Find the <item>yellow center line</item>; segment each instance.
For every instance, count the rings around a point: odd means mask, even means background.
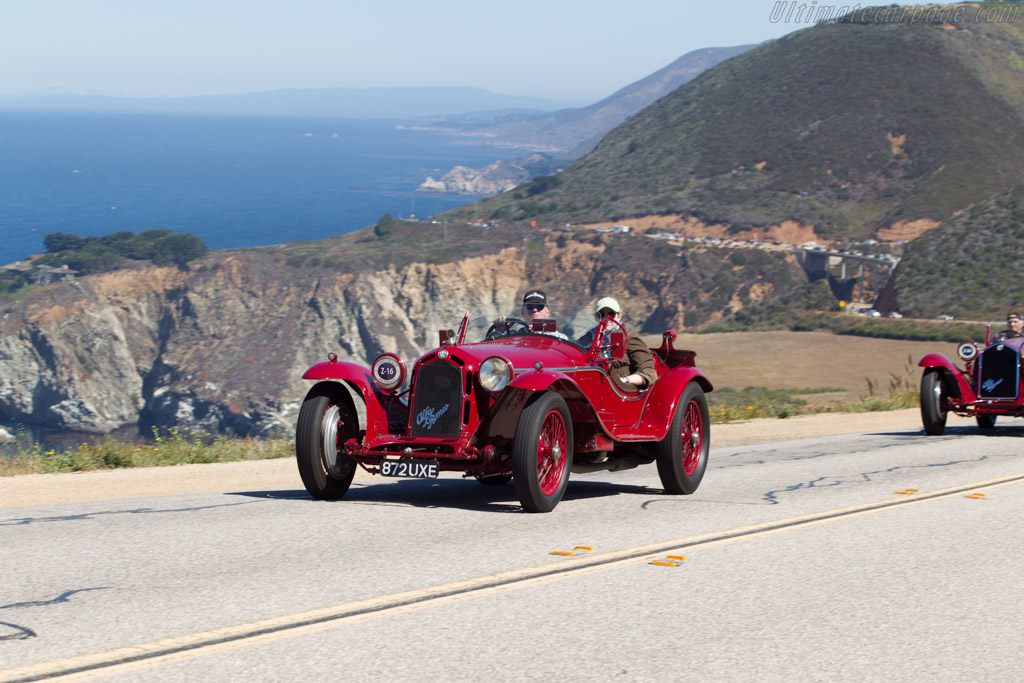
[[[956,496],[982,488],[989,489],[1024,482],[1024,473],[916,495],[912,498],[889,499],[818,513],[649,544],[593,555],[589,554],[566,562],[513,570],[482,577],[361,600],[278,617],[163,639],[128,647],[0,671],[0,683],[60,679],[70,681],[123,673],[181,659],[201,656],[278,639],[297,636],[367,620],[445,604],[510,590],[516,590],[561,579],[663,558],[666,553],[712,547],[862,516]]]

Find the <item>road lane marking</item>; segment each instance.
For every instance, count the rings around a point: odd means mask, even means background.
[[[571,562],[513,570],[482,577],[331,606],[289,615],[153,641],[144,644],[0,671],[0,683],[19,683],[58,678],[69,681],[119,674],[181,659],[200,656],[288,637],[292,637],[393,614],[397,614],[509,590],[516,590],[572,576],[578,576],[640,562],[650,562],[684,549],[708,548],[829,523],[962,495],[978,489],[989,489],[1024,482],[1024,473],[945,489],[907,498],[891,499],[727,530],[702,534],[593,555],[587,554]]]

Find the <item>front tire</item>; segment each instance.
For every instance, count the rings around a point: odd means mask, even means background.
[[[943,435],[947,416],[947,401],[945,384],[942,377],[942,371],[937,368],[930,368],[923,374],[920,393],[920,406],[923,426],[928,435]]]
[[[667,493],[689,495],[697,490],[706,469],[710,443],[709,431],[710,423],[707,399],[701,387],[695,382],[691,382],[684,391],[678,403],[667,435],[657,446],[656,459],[659,476]]]
[[[979,428],[983,430],[989,430],[994,429],[996,423],[997,415],[981,414],[976,416],[976,420]]]
[[[569,477],[573,445],[572,423],[567,405],[562,397],[550,391],[543,394],[522,412],[516,430],[513,448],[513,483],[522,507],[529,512],[549,512],[559,503],[566,489]]]
[[[307,394],[301,406],[296,431],[296,452],[297,464],[301,479],[307,491],[315,498],[325,500],[336,500],[343,497],[349,488],[354,476],[356,463],[343,452],[341,447],[348,439],[358,436],[359,430],[358,420],[348,395],[342,387],[330,382],[321,382],[313,387]]]

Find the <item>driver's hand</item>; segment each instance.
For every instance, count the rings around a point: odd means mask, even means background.
[[[509,325],[505,322],[506,318],[505,316],[499,316],[494,319],[493,324],[495,330],[503,332],[508,331]]]

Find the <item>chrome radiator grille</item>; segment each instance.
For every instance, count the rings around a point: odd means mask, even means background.
[[[435,362],[420,367],[417,373],[411,429],[412,435],[453,437],[459,435],[460,427],[461,401],[463,396],[462,375],[460,369],[445,362]]]

